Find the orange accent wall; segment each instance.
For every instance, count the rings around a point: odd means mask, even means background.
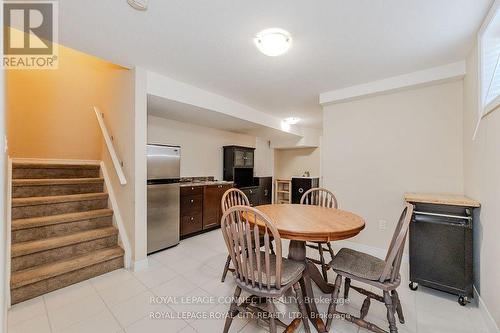
[[[100,160],[103,148],[100,130],[93,109],[93,105],[103,108],[109,99],[109,95],[115,93],[111,84],[115,75],[129,70],[78,51],[59,45],[59,68],[55,70],[6,70],[7,136],[10,156],[20,158],[67,159],[85,159]]]

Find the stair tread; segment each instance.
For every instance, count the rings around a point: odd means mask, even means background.
[[[76,164],[54,163],[47,163],[25,162],[14,162],[12,165],[13,168],[18,169],[84,169],[95,170],[100,169],[100,164]]]
[[[12,185],[17,187],[24,186],[32,186],[55,185],[63,185],[86,184],[91,184],[100,183],[104,182],[104,178],[101,177],[97,178],[55,178],[51,179],[51,178],[46,179],[42,178],[24,179],[12,179]]]
[[[12,244],[11,253],[12,258],[39,252],[71,245],[107,237],[118,234],[118,231],[114,226],[101,228],[78,232],[67,235],[47,238],[39,240],[29,241]]]
[[[12,220],[12,230],[15,231],[19,230],[45,226],[58,224],[72,222],[89,219],[108,216],[113,216],[113,209],[99,209],[95,210],[80,212],[63,214],[46,216],[20,219]]]
[[[83,268],[113,259],[124,255],[123,249],[118,246],[113,247],[91,252],[87,254],[59,261],[30,268],[13,273],[11,279],[11,288],[14,289],[30,284],[57,276]]]
[[[93,193],[75,194],[67,195],[51,196],[37,197],[15,198],[12,199],[12,207],[17,207],[37,205],[68,202],[83,201],[105,199],[108,197],[108,194],[103,192]]]

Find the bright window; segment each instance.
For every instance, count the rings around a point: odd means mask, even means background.
[[[490,112],[500,106],[500,11],[497,3],[500,1],[496,1],[495,5],[492,9],[483,25],[479,34],[481,65],[480,71],[481,75],[481,106],[480,111],[482,115]]]

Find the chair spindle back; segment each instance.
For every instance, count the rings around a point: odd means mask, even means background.
[[[271,221],[266,215],[254,208],[240,205],[228,209],[224,214],[221,221],[221,227],[228,251],[234,266],[236,278],[247,285],[251,285],[254,288],[271,290],[272,288],[281,289],[282,249],[280,235]],[[270,245],[272,237],[275,239],[275,263],[271,262],[272,255]],[[271,280],[271,271],[275,271],[275,277],[274,286]],[[264,244],[261,244],[260,239],[261,232],[263,235]],[[261,252],[261,246],[264,246],[264,251]]]
[[[385,265],[379,282],[383,282],[389,279],[391,283],[398,277],[407,236],[409,227],[413,213],[413,205],[408,203],[407,203],[401,215],[392,238],[385,260]]]
[[[334,194],[330,191],[324,188],[312,188],[307,191],[302,195],[301,199],[300,204],[313,205],[329,208],[338,208],[338,202]]]
[[[240,190],[236,188],[231,188],[226,191],[223,195],[222,199],[221,200],[221,205],[222,211],[223,213],[227,211],[231,207],[239,205],[244,206],[250,206],[249,200],[243,191]]]

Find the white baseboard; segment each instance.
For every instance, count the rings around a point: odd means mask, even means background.
[[[149,263],[148,258],[145,258],[145,259],[137,261],[134,261],[132,264],[132,270],[135,272],[143,270],[149,267]]]
[[[500,330],[494,319],[480,295],[477,290],[475,286],[474,287],[474,295],[475,297],[478,301],[478,307],[490,333],[496,333],[500,332]]]
[[[344,247],[372,255],[381,259],[385,258],[388,250],[382,248],[374,247],[359,243],[348,241],[336,241],[331,244],[335,247]],[[403,254],[402,261],[404,263],[409,263],[409,256],[406,250]]]

